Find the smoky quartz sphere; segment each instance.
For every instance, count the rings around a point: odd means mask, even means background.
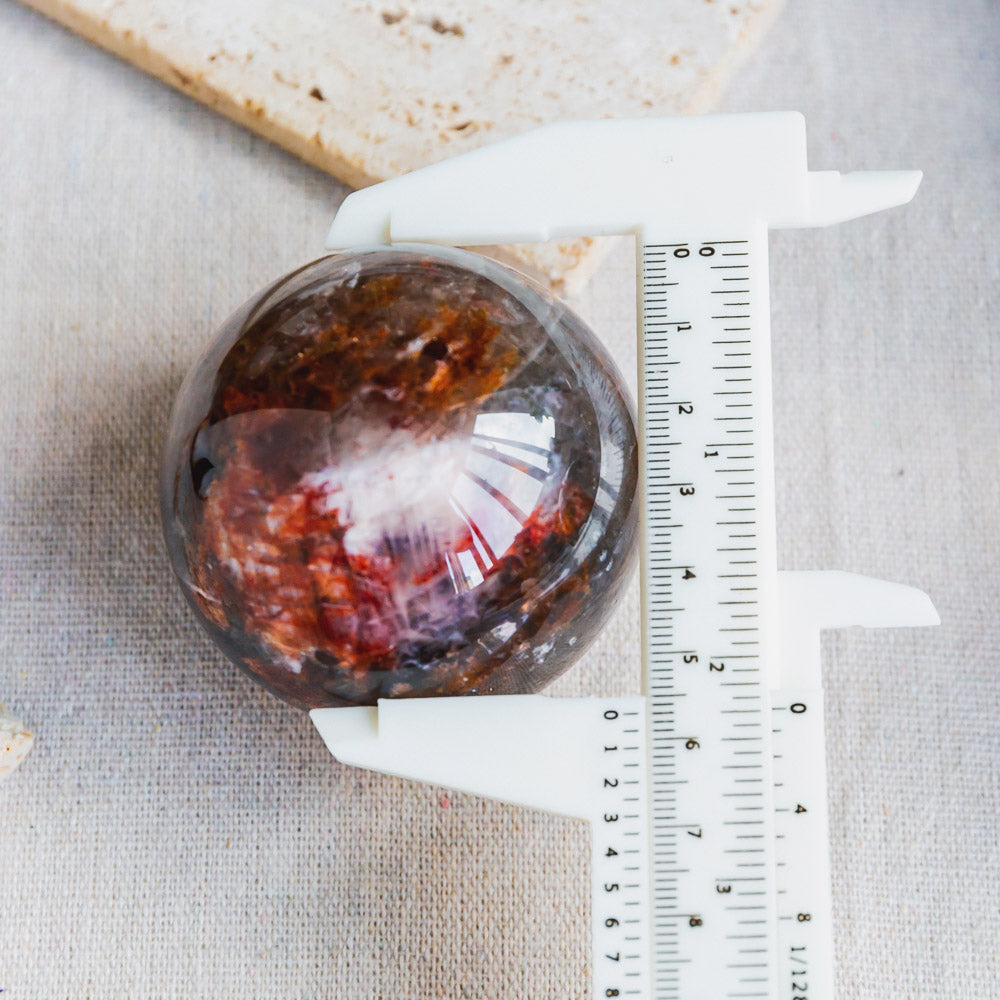
[[[637,446],[634,423],[621,375],[596,338],[568,309],[487,258],[456,250],[409,247],[326,256],[282,279],[231,316],[182,385],[172,417],[162,476],[162,514],[169,552],[182,589],[205,627],[228,657],[277,695],[302,708],[373,704],[378,698],[535,692],[566,669],[585,649],[610,614],[633,561],[637,528]]]

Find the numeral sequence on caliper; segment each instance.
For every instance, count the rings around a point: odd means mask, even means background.
[[[649,960],[648,939],[648,818],[644,705],[636,698],[619,702],[594,705],[594,713],[600,712],[600,769],[594,780],[600,805],[592,823],[593,922],[595,998],[648,997]]]

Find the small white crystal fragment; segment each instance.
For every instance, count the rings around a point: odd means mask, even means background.
[[[9,776],[25,758],[33,745],[34,739],[33,735],[16,716],[6,710],[4,706],[0,703],[0,782]]]

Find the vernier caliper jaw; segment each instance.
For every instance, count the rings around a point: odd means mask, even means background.
[[[551,124],[353,193],[339,209],[326,241],[330,250],[402,242],[419,242],[469,246],[567,237],[639,233],[653,222],[679,229],[721,222],[787,228],[829,225],[909,202],[921,181],[920,171],[812,172],[807,169],[805,119],[795,111],[660,119],[608,120]],[[479,712],[500,714],[507,698],[490,698],[491,709],[465,698],[380,704],[379,709],[321,709],[311,714],[332,753],[342,761],[539,808],[582,814],[558,805],[561,796],[545,793],[540,798],[516,780],[499,789],[492,784],[501,766],[520,772],[517,757],[491,758],[490,769],[467,768],[459,748],[471,732],[483,733]],[[779,573],[781,662],[770,674],[779,687],[819,686],[819,630],[852,624],[894,626],[938,624],[930,599],[915,589],[841,572]],[[504,723],[508,744],[519,730],[536,741],[547,726],[535,727],[535,713],[548,711],[536,696],[513,696],[533,710],[517,723],[518,707]],[[561,788],[579,771],[577,757],[558,754],[547,758]],[[429,738],[417,740],[408,727],[421,725],[425,717]],[[539,778],[536,765],[525,772]],[[444,750],[454,736],[455,748]]]
[[[911,201],[922,177],[918,171],[840,173],[807,171],[805,121],[799,113],[782,112],[659,119],[613,120],[551,124],[351,194],[339,209],[326,243],[330,250],[407,241],[469,246],[639,232],[653,221],[669,224],[676,231],[717,220],[731,226],[734,219],[762,221],[770,228],[826,226]]]
[[[331,753],[343,763],[479,795],[526,807],[588,820],[593,819],[593,797],[588,788],[593,769],[593,707],[604,699],[552,698],[541,695],[502,696],[379,701],[378,707],[317,709],[310,714]],[[641,697],[616,699],[616,703],[642,704]]]
[[[940,625],[940,619],[928,595],[916,588],[843,571],[783,571],[778,573],[778,594],[780,613],[779,647],[780,661],[779,687],[784,688],[821,688],[820,631],[856,626],[867,628]]]
[[[332,755],[343,763],[496,799],[508,803],[586,819],[592,818],[593,806],[586,784],[593,745],[592,704],[603,699],[551,698],[540,694],[473,698],[441,698],[379,702],[377,707],[313,709],[311,717]],[[930,626],[941,622],[928,595],[915,588],[842,571],[779,571],[780,647],[779,688],[802,692],[821,689],[820,631],[852,626],[873,627]],[[615,700],[642,703],[639,698]]]

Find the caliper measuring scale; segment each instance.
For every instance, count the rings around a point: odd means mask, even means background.
[[[588,820],[592,829],[592,997],[828,1000],[834,996],[819,631],[833,627],[937,624],[931,600],[913,588],[839,572],[778,572],[776,562],[767,245],[768,229],[826,225],[909,202],[920,180],[917,172],[808,172],[803,117],[782,113],[568,123],[541,128],[353,194],[342,204],[329,235],[331,250],[400,242],[473,245],[633,233],[637,246],[642,539],[643,694],[634,697],[570,699],[534,695],[379,702],[376,708],[314,710],[311,716],[335,758],[346,763]]]

